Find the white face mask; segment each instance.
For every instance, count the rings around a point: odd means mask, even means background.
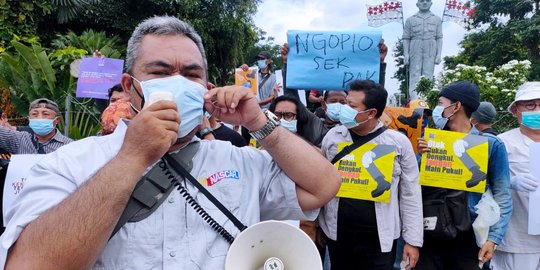
[[[202,123],[204,100],[204,94],[206,93],[206,89],[200,84],[187,79],[184,76],[177,75],[167,77],[148,80],[142,82],[133,77],[132,78],[140,83],[144,96],[144,100],[150,101],[152,94],[157,93],[159,96],[163,92],[172,94],[173,100],[177,105],[181,121],[179,128],[179,134],[178,138],[182,138],[189,134],[192,130]]]
[[[298,132],[297,131],[297,120],[290,120],[280,119],[281,125],[286,128],[290,131],[294,133]]]

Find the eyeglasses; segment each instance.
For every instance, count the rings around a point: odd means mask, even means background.
[[[291,112],[274,112],[274,113],[279,119],[283,119],[282,118],[288,121],[293,120],[296,118],[296,114]]]
[[[527,101],[525,102],[521,102],[516,105],[523,108],[524,108],[529,111],[533,111],[534,110],[538,107],[540,108],[540,103],[537,103],[533,101]]]

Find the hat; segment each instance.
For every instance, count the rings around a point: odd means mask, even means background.
[[[454,100],[461,102],[464,105],[470,108],[474,111],[476,111],[480,103],[480,91],[478,87],[473,83],[466,81],[459,81],[451,84],[447,86],[440,92],[439,96],[445,97]]]
[[[511,112],[511,107],[518,101],[524,101],[529,100],[540,99],[540,81],[537,81],[533,82],[526,82],[522,85],[519,88],[517,93],[516,94],[515,99],[508,107],[508,111]]]
[[[259,53],[257,57],[260,58],[266,59],[270,59],[272,58],[272,54],[270,52],[266,51],[263,51]]]
[[[36,108],[46,108],[52,110],[58,115],[60,115],[61,114],[59,109],[57,103],[45,98],[40,98],[31,102],[29,107],[29,111]]]
[[[496,114],[496,110],[494,106],[489,102],[481,102],[478,108],[475,112],[473,112],[471,116],[475,118],[479,123],[488,124],[492,124]]]

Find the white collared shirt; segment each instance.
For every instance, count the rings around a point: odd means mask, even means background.
[[[108,243],[93,269],[223,269],[229,244],[208,225],[193,209],[177,191],[173,191],[161,206],[147,218],[139,222],[127,223]],[[319,211],[302,212],[298,202],[295,185],[277,165],[267,153],[249,147],[237,148],[228,142],[216,141],[201,141],[200,148],[193,158],[193,168],[190,173],[197,179],[241,221],[248,226],[261,220],[274,219],[314,219]],[[8,250],[17,239],[26,225],[73,193],[95,173],[117,154],[122,144],[127,127],[121,120],[114,133],[107,136],[87,138],[65,146],[53,153],[33,167],[18,200],[8,215],[10,219],[5,232],[0,239],[0,264],[4,265]],[[201,204],[206,211],[233,235],[238,235],[238,230],[209,200],[190,184],[186,183],[187,188],[192,196]]]
[[[389,129],[367,143],[396,146],[396,150],[390,194],[390,203],[375,202],[375,208],[377,227],[382,252],[391,252],[393,242],[402,233],[406,243],[420,248],[423,243],[423,218],[421,189],[419,183],[419,175],[418,166],[411,143],[404,135],[394,130]],[[320,226],[329,238],[337,240],[337,225],[339,198],[336,197],[322,208],[319,218]],[[337,153],[338,142],[353,142],[348,129],[341,125],[335,127],[328,132],[322,143],[322,150],[328,160],[332,160]],[[370,133],[383,126],[380,121],[377,125]]]

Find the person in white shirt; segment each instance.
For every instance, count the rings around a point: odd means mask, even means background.
[[[385,180],[379,181],[370,170],[371,166],[364,166],[377,182],[377,187],[372,196],[376,197],[385,192],[390,192],[390,202],[377,202],[347,198],[334,198],[322,209],[318,220],[321,228],[329,239],[327,240],[332,270],[373,269],[381,270],[392,269],[396,254],[397,239],[402,235],[405,241],[402,260],[407,270],[414,268],[419,257],[419,249],[423,243],[423,226],[422,199],[418,167],[412,146],[408,138],[399,132],[387,129],[367,143],[374,144],[395,146],[395,154],[391,184]],[[357,81],[352,82],[346,98],[347,105],[342,105],[339,116],[341,124],[331,129],[323,139],[321,148],[328,160],[332,160],[338,153],[338,144],[342,142],[355,142],[383,127],[379,119],[386,105],[387,93],[384,87],[371,81]]]
[[[491,264],[493,270],[519,270],[523,269],[532,270],[540,270],[540,235],[528,235],[529,194],[537,189],[540,179],[530,173],[530,148],[531,144],[540,142],[540,82],[527,82],[520,87],[514,100],[507,109],[515,116],[520,125],[516,128],[499,135],[507,150],[511,177],[511,182],[513,205],[513,213],[505,236],[495,252]]]
[[[60,149],[33,167],[18,200],[7,215],[9,220],[6,231],[0,239],[0,264],[10,269],[223,269],[229,244],[205,222],[177,191],[172,190],[165,201],[147,217],[139,221],[127,223],[110,239],[112,232],[142,175],[149,171],[164,169],[167,164],[159,159],[166,153],[174,154],[195,143],[200,145],[192,159],[191,174],[246,226],[265,219],[314,219],[320,207],[336,195],[340,182],[338,173],[324,157],[308,144],[279,125],[275,115],[261,110],[255,96],[246,88],[237,86],[218,87],[207,91],[207,64],[201,38],[190,25],[174,17],[152,17],[138,25],[128,43],[125,73],[121,80],[124,91],[130,95],[131,107],[136,114],[129,124],[121,123],[112,135],[84,139]],[[221,141],[200,141],[194,137],[202,122],[203,108],[225,122],[244,125],[268,152],[266,153],[248,147],[238,148]],[[179,184],[221,225],[234,236],[239,232],[218,209],[189,182],[178,180]],[[165,177],[155,178],[150,173],[149,178],[164,181]]]

